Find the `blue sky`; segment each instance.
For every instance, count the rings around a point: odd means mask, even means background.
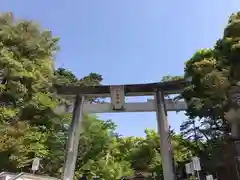
[[[37,21],[41,24],[42,28],[52,30],[53,34],[61,38],[60,44],[61,50],[57,56],[56,64],[71,70],[79,77],[95,72],[102,74],[104,78],[104,84],[145,83],[159,81],[163,75],[178,75],[183,74],[184,62],[198,49],[208,47],[212,47],[216,39],[220,38],[229,16],[233,12],[240,10],[240,0],[184,0],[180,1],[172,0],[70,0],[43,0],[39,1],[21,0],[3,0],[0,7],[0,11],[9,11],[14,12],[15,16],[21,18],[25,18]],[[127,136],[143,136],[145,128],[156,129],[156,124],[155,113],[124,113],[120,114],[102,114],[100,118],[107,119],[112,119],[118,126],[117,131],[121,134]],[[168,118],[172,127],[178,131],[181,123],[186,118],[183,113],[169,113]],[[134,98],[138,101],[144,98]]]

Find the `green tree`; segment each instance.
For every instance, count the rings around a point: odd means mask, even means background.
[[[77,84],[78,80],[78,78],[70,71],[63,68],[58,68],[57,71],[56,69],[54,73],[55,77],[55,83],[61,85],[73,85]]]
[[[28,168],[33,157],[37,156],[41,158],[45,156],[50,152],[46,144],[48,137],[52,134],[51,130],[59,128],[59,122],[55,122],[57,118],[53,111],[57,104],[57,100],[52,93],[52,81],[54,77],[54,57],[55,53],[58,48],[58,38],[53,37],[50,31],[41,31],[38,25],[30,21],[24,21],[15,19],[11,13],[6,13],[0,15],[0,67],[2,74],[2,82],[0,86],[0,97],[1,105],[0,109],[1,137],[1,148],[0,152],[1,156],[5,156],[10,157],[2,163],[2,169],[7,168],[13,170],[17,168]]]
[[[71,118],[68,114],[60,115],[55,114],[54,110],[59,103],[59,98],[63,99],[66,97],[58,97],[53,90],[53,84],[68,84],[95,85],[99,85],[102,79],[101,75],[95,73],[91,73],[82,79],[78,79],[73,73],[62,68],[55,70],[54,65],[55,54],[58,47],[58,38],[53,37],[50,31],[41,31],[39,25],[31,21],[21,20],[15,19],[11,13],[5,13],[0,16],[0,68],[1,72],[0,99],[1,104],[0,111],[1,138],[0,143],[1,148],[0,152],[0,156],[6,160],[1,163],[1,168],[7,170],[16,171],[20,168],[28,172],[33,158],[36,156],[41,158],[41,162],[44,168],[40,170],[43,173],[58,172],[59,168],[62,164],[63,159],[64,146],[66,138],[66,129],[63,124],[69,123]],[[56,166],[47,164],[47,162],[59,162]]]
[[[229,88],[233,85],[239,86],[240,75],[239,72],[240,45],[239,41],[240,35],[240,13],[232,14],[230,18],[227,26],[224,31],[223,37],[217,41],[214,47],[209,49],[202,49],[198,51],[186,62],[185,69],[185,78],[191,78],[192,80],[191,84],[184,91],[183,96],[188,106],[187,113],[186,113],[189,118],[189,122],[196,118],[201,120],[199,129],[204,136],[205,139],[207,139],[204,143],[204,150],[202,150],[201,155],[203,156],[202,160],[206,161],[205,166],[211,164],[211,167],[206,168],[206,170],[213,170],[223,159],[219,158],[224,154],[222,150],[230,133],[229,125],[225,117],[225,113],[230,107],[239,108],[236,104],[230,104],[228,94]]]
[[[191,77],[192,81],[191,85],[187,87],[184,93],[183,92],[184,97],[187,102],[189,107],[187,112],[190,117],[202,117],[214,119],[224,119],[224,110],[228,103],[228,97],[227,93],[230,85],[237,85],[238,80],[238,67],[239,67],[237,59],[238,59],[240,54],[239,47],[239,36],[237,28],[239,24],[240,14],[236,13],[230,17],[228,26],[225,29],[223,38],[217,41],[215,46],[211,49],[203,49],[196,52],[191,59],[186,62],[185,71],[185,77]]]
[[[54,71],[55,79],[55,84],[62,85],[75,85],[92,86],[96,86],[101,85],[101,82],[103,79],[101,75],[96,73],[91,73],[87,76],[83,77],[84,78],[79,79],[70,71],[64,68],[58,68],[58,69]]]
[[[190,140],[192,140],[196,143],[203,138],[203,136],[200,131],[200,127],[196,124],[196,119],[188,119],[186,120],[181,124],[180,129],[182,135],[186,138]]]
[[[185,78],[182,76],[177,76],[165,75],[167,76],[163,76],[161,80],[161,82],[165,82],[170,81],[179,80]]]

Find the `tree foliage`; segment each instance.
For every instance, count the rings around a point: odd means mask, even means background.
[[[230,101],[229,91],[232,86],[239,86],[240,75],[239,73],[240,43],[240,12],[231,15],[222,37],[218,40],[212,48],[199,50],[185,63],[185,78],[191,78],[192,80],[191,84],[184,89],[183,96],[188,106],[186,114],[190,119],[185,121],[181,128],[184,134],[190,137],[195,136],[195,141],[204,142],[199,152],[205,162],[205,169],[213,172],[226,160],[225,155],[229,155],[229,152],[223,152],[230,136],[230,129],[228,121],[226,118],[226,111],[228,111],[230,107],[235,109],[240,107],[237,104]],[[195,127],[192,126],[194,122]]]

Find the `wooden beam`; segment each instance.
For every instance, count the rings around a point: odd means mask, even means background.
[[[157,83],[139,84],[130,84],[124,85],[125,90],[125,95],[128,96],[140,96],[153,95],[156,90],[159,89],[165,92],[165,94],[177,94],[183,91],[184,88],[188,82],[185,80],[176,80],[178,81],[173,81]],[[111,85],[93,86],[63,86],[55,85],[56,90],[58,94],[67,95],[75,95],[80,94],[88,96],[103,97],[109,97],[110,93],[110,89]]]
[[[124,110],[116,111],[112,110],[112,104],[110,103],[95,104],[85,103],[83,107],[84,114],[85,113],[108,113],[127,112],[151,112],[156,111],[154,100],[149,100],[146,102],[136,102],[126,103],[124,107]],[[179,101],[175,102],[171,100],[165,100],[167,111],[182,111],[186,110],[187,107],[185,102],[183,101]],[[58,106],[58,108],[54,111],[57,113],[68,113],[72,112],[73,107],[72,106],[68,108],[66,106],[62,105],[63,106]]]

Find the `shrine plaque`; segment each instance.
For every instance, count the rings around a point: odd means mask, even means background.
[[[125,97],[124,86],[111,86],[110,89],[112,108],[114,110],[120,110],[124,109],[125,101]]]

